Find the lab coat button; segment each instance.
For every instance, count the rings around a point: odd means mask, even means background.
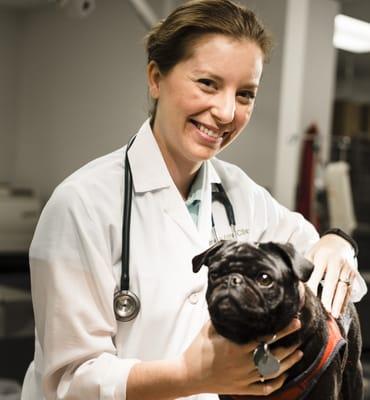
[[[197,304],[199,300],[199,294],[195,292],[193,293],[191,293],[188,298],[190,303],[193,304]]]

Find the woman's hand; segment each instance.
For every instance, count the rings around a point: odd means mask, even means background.
[[[331,313],[334,318],[338,318],[345,308],[350,298],[351,292],[351,286],[357,273],[357,264],[353,249],[349,242],[337,235],[333,234],[327,234],[320,239],[310,250],[306,256],[314,265],[314,270],[307,284],[314,293],[317,294],[318,285],[324,278],[324,283],[321,298],[323,304],[327,311]]]
[[[238,345],[217,334],[212,324],[208,321],[183,355],[181,361],[183,373],[185,377],[185,386],[189,387],[190,394],[201,393],[268,395],[281,387],[286,379],[286,371],[302,358],[303,353],[298,349],[298,344],[290,348],[278,347],[271,352],[280,361],[280,367],[277,373],[262,379],[253,361],[253,353],[260,342],[254,341],[244,345]],[[286,328],[279,332],[269,343],[276,341],[300,328],[300,320],[294,319]],[[264,339],[268,342],[268,338],[259,338]]]

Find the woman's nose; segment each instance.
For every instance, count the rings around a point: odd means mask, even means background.
[[[216,120],[220,123],[224,124],[231,123],[234,119],[236,106],[235,99],[235,95],[227,93],[219,93],[212,108],[212,114]]]

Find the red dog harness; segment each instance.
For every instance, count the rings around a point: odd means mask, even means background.
[[[309,368],[293,379],[277,391],[267,396],[243,395],[236,395],[230,396],[234,400],[254,400],[258,399],[273,400],[303,400],[309,393],[340,350],[346,343],[342,336],[337,323],[332,316],[327,320],[328,334],[327,342]]]

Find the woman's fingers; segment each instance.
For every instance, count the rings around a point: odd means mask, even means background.
[[[279,368],[277,372],[266,377],[262,377],[259,372],[257,368],[253,370],[251,378],[251,382],[257,381],[261,381],[275,378],[279,376],[286,371],[297,362],[301,359],[303,355],[302,351],[298,350],[299,344],[286,348],[282,347],[281,346],[271,351],[273,355],[279,362]],[[251,363],[254,363],[253,358],[253,354]]]
[[[300,345],[300,343],[296,344],[296,345],[288,347],[284,347],[280,346],[275,349],[269,351],[275,356],[274,357],[278,359],[280,363],[289,357],[297,351]]]
[[[343,303],[342,302],[342,306],[338,314],[338,317],[340,314],[344,314],[348,305],[349,301],[351,300],[352,290],[352,286],[348,286],[346,296]],[[339,306],[338,307],[339,309]]]
[[[265,377],[261,377],[257,370],[252,374],[254,374],[253,379],[255,383],[248,385],[248,394],[252,395],[261,396],[265,396],[270,394],[282,387],[287,377],[286,371],[287,371],[303,357],[303,353],[299,350],[296,350],[280,362],[280,367],[278,372],[270,376]]]
[[[254,395],[265,396],[270,394],[280,388],[284,383],[287,377],[286,372],[303,357],[303,353],[299,350],[295,350],[286,357],[280,362],[280,366],[278,371],[270,376],[262,377],[257,370],[253,371],[250,381],[254,383],[248,385],[248,394]]]
[[[298,344],[288,347],[279,346],[270,350],[273,356],[278,359],[279,363],[277,372],[266,377],[262,377],[259,372],[254,361],[254,352],[261,342],[261,338],[257,341],[252,342],[245,345],[238,345],[229,341],[221,336],[217,334],[212,324],[208,321],[203,328],[203,336],[201,341],[196,341],[196,345],[190,346],[186,353],[186,358],[189,359],[193,357],[199,362],[199,347],[206,352],[202,359],[210,362],[205,366],[214,372],[210,375],[208,370],[205,375],[203,370],[206,363],[202,362],[201,367],[196,376],[208,376],[213,389],[219,393],[251,394],[264,395],[271,393],[282,386],[286,377],[285,372],[301,359],[302,353],[298,348]],[[289,325],[272,337],[264,337],[265,341],[274,342],[294,332],[300,328],[301,324],[298,319],[294,319]],[[202,377],[202,385],[206,379]],[[209,345],[204,346],[209,340]],[[225,367],[225,356],[227,366]],[[194,346],[198,348],[193,349]]]
[[[332,314],[334,318],[338,318],[342,312],[344,312],[347,305],[350,299],[351,294],[352,290],[352,284],[355,278],[355,273],[352,269],[345,266],[341,272],[337,283],[336,290],[332,305]]]
[[[316,296],[317,294],[318,287],[325,273],[326,267],[326,260],[322,257],[318,257],[314,258],[313,254],[310,253],[305,257],[314,264],[314,269],[309,279],[306,283],[307,285]]]
[[[295,318],[293,318],[291,322],[284,328],[278,332],[274,335],[266,336],[259,338],[260,342],[262,341],[271,344],[292,333],[300,329],[301,327],[301,323],[299,319]]]
[[[330,312],[332,311],[332,305],[337,286],[338,280],[341,272],[342,266],[338,264],[338,260],[334,258],[329,258],[327,266],[325,276],[322,293],[321,297],[322,303],[327,311]]]
[[[356,259],[353,255],[353,248],[346,240],[334,234],[329,234],[323,236],[310,250],[306,256],[314,265],[314,269],[309,280],[307,282],[308,287],[317,295],[318,284],[324,279],[321,297],[322,302],[327,311],[331,313],[334,317],[338,317],[348,302],[351,284],[355,278],[357,267]]]
[[[325,278],[321,298],[323,304],[327,311],[331,313],[334,318],[338,318],[349,299],[348,294],[350,291],[351,286],[355,277],[355,272],[348,263],[344,259],[341,263],[333,257],[328,263],[326,270]]]
[[[270,344],[271,344],[292,333],[300,329],[301,327],[301,323],[299,319],[295,318],[293,318],[291,322],[284,328],[280,331],[273,335],[264,336],[260,337],[256,340],[250,342],[243,346],[246,352],[249,353],[254,351],[259,344],[260,346],[261,342],[264,342]]]
[[[295,350],[294,352],[289,354],[284,358],[280,361],[280,367],[278,371],[275,374],[271,375],[271,378],[275,378],[283,373],[284,373],[300,360],[303,356],[303,352],[300,350]],[[266,377],[265,379],[270,379],[270,377]]]
[[[266,396],[272,393],[282,387],[287,377],[286,375],[280,375],[279,377],[263,382],[258,382],[248,385],[248,395],[265,396]],[[243,394],[245,393],[241,393],[239,394]]]
[[[332,314],[334,318],[338,318],[343,308],[344,310],[345,308],[346,304],[346,299],[348,296],[349,291],[349,287],[348,285],[343,283],[344,282],[338,282],[337,288],[335,294],[334,300],[333,301],[331,314]]]

